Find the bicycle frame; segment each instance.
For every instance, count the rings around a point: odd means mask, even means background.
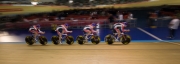
[[[62,38],[63,40],[69,35],[66,34],[62,34]]]
[[[118,40],[116,36],[116,34],[118,35],[118,33],[117,33],[113,33],[113,38],[114,36],[115,40]],[[124,36],[124,34],[120,34],[120,37],[118,38],[124,37],[122,38],[126,39]]]
[[[70,40],[67,36],[69,35],[67,34],[62,34],[62,40],[66,39],[66,37],[69,41]]]
[[[89,37],[87,36],[89,40],[93,35],[89,35]],[[85,36],[84,35],[84,37],[85,37]]]
[[[37,38],[38,36],[38,39],[40,35],[41,37],[41,34],[39,34],[35,37]],[[34,38],[34,34],[31,34],[33,38]]]
[[[120,41],[117,36],[119,35],[116,33],[112,33],[114,34],[110,36],[114,36],[112,37],[116,39],[114,40],[119,40]],[[121,33],[119,38],[123,37],[123,35]],[[117,35],[116,36],[116,34],[117,34]]]
[[[87,40],[91,38],[93,35],[89,35],[89,38],[87,35],[88,39]],[[84,36],[84,38],[86,34],[83,32]],[[93,31],[93,33],[94,33],[94,32]],[[96,35],[96,34],[95,33],[95,35]]]

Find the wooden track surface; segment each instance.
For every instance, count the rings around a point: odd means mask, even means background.
[[[97,45],[94,45],[90,43],[86,43],[85,45],[80,45],[76,44],[70,45],[65,44],[61,45],[55,45],[48,43],[48,45],[44,46],[39,45],[41,44],[37,44],[37,43],[32,46],[28,46],[28,45],[24,43],[22,44],[13,44],[9,43],[7,44],[0,44],[0,64],[180,64],[180,45],[168,43],[131,43],[128,45],[123,45],[119,43],[116,43],[112,45],[108,45],[104,43],[101,43]]]

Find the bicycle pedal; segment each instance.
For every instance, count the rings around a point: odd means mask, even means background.
[[[85,43],[88,43],[88,40],[84,40]]]
[[[61,34],[66,36],[68,34]]]
[[[63,44],[61,41],[60,44]]]
[[[114,40],[118,42],[120,40]]]
[[[37,42],[39,41],[35,39],[36,40],[34,40],[36,44]]]
[[[89,34],[92,36],[94,34]]]

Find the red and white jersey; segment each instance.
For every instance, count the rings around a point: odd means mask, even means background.
[[[29,30],[29,31],[34,30],[38,31],[39,32],[43,32],[38,28],[36,27],[38,26],[34,25],[30,27]]]
[[[66,25],[59,25],[56,29],[55,31],[58,31],[60,29],[65,30],[65,32],[71,32],[69,31],[68,31],[66,27],[64,26]]]
[[[114,29],[116,29],[120,28],[121,31],[124,31],[125,25],[122,23],[115,23],[114,25]]]

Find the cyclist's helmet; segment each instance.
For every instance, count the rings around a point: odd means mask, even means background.
[[[63,24],[66,26],[69,26],[69,24],[67,23]]]
[[[92,26],[97,26],[97,24],[96,23],[92,23]]]
[[[123,22],[123,23],[127,28],[128,24],[127,22]]]
[[[36,27],[39,28],[41,27],[40,24],[37,24]]]

